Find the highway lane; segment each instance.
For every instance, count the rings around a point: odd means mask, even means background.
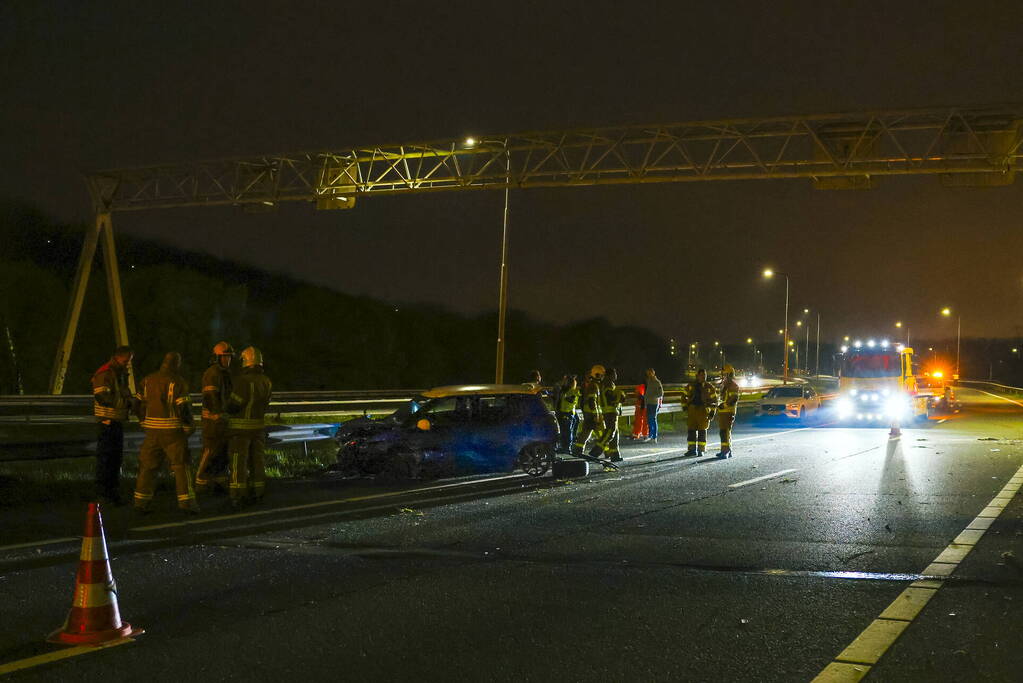
[[[892,442],[884,429],[742,427],[736,438],[736,457],[727,461],[681,459],[677,440],[651,448],[628,447],[629,468],[557,486],[518,478],[468,484],[415,495],[320,481],[291,484],[316,508],[138,531],[130,525],[113,530],[114,567],[125,617],[149,631],[136,642],[10,676],[125,680],[155,669],[181,676],[270,679],[301,671],[311,676],[457,678],[607,680],[809,680],[829,664],[957,538],[1023,465],[1020,407],[977,392],[964,391],[965,411],[940,425],[935,421]],[[1018,573],[1001,554],[1019,546],[1019,500],[1014,497],[972,553],[876,666],[871,678],[896,680],[909,671],[936,680],[961,680],[966,659],[993,680],[1004,680],[1021,665],[1018,649],[982,644],[1019,636],[1018,618],[1006,606],[1023,600]],[[0,598],[0,663],[47,652],[37,637],[58,625],[67,608],[75,563],[60,555],[67,543],[1,551]],[[342,492],[376,498],[334,505]]]

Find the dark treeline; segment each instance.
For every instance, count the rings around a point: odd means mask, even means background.
[[[166,350],[181,350],[194,381],[206,366],[211,346],[220,339],[229,340],[239,350],[250,343],[263,349],[270,372],[278,389],[340,389],[419,388],[444,384],[493,381],[495,351],[496,312],[467,317],[429,304],[398,304],[349,295],[205,255],[118,234],[118,250],[129,332],[136,354],[135,368],[142,374],[154,370]],[[8,201],[0,207],[0,393],[45,393],[67,306],[70,287],[84,233],[84,226],[56,224],[30,205]],[[550,381],[567,372],[582,374],[595,361],[619,368],[622,383],[641,382],[643,369],[652,365],[668,380],[678,379],[683,368],[670,357],[667,341],[642,328],[617,326],[602,318],[557,325],[535,320],[517,310],[508,316],[506,381],[519,382],[535,367]],[[107,359],[114,343],[101,256],[98,252],[65,384],[65,393],[88,393],[91,372]]]

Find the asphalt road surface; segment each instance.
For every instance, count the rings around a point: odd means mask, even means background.
[[[518,475],[415,484],[413,490],[325,478],[275,483],[270,503],[236,515],[218,512],[219,501],[207,501],[201,517],[187,520],[168,510],[140,520],[122,508],[104,513],[121,614],[147,633],[115,646],[42,662],[67,651],[42,641],[68,613],[75,571],[82,511],[75,506],[5,511],[0,534],[0,668],[10,680],[124,681],[151,680],[333,680],[662,681],[854,681],[1023,681],[1023,528],[1019,486],[1023,479],[1023,405],[975,390],[962,390],[963,412],[890,438],[885,428],[741,424],[731,460],[682,459],[684,444],[668,439],[655,447],[627,446],[624,470],[561,483]]]

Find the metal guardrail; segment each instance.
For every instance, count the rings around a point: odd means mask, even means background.
[[[967,385],[983,385],[1017,393],[1023,393],[1023,387],[1015,387],[990,381],[972,380],[958,380],[957,383]]]
[[[349,418],[362,415],[379,416],[391,413],[400,404],[423,392],[419,390],[395,390],[278,392],[271,404],[274,414],[292,416],[311,415],[325,417]],[[0,428],[4,424],[38,425],[69,424],[86,425],[92,423],[92,397],[88,395],[19,395],[0,397],[0,416]],[[88,457],[95,454],[95,441],[91,434],[44,442],[0,444],[0,462]],[[334,422],[307,424],[273,425],[268,428],[270,441],[272,445],[306,444],[332,438],[343,419]],[[665,384],[665,402],[659,411],[661,415],[682,413],[683,409],[678,400],[683,384]],[[125,433],[125,448],[130,451],[139,447],[144,434],[133,429]],[[630,395],[621,413],[630,420],[635,414],[635,386],[627,387]],[[741,388],[746,404],[751,394],[758,393],[776,384],[778,380],[768,379],[761,386]],[[201,448],[201,437],[196,433],[190,439],[190,447]],[[191,394],[196,409],[200,408],[201,394]]]

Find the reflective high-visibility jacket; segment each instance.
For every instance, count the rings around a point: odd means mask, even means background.
[[[142,388],[138,395],[140,402],[140,413],[143,419],[141,424],[147,429],[178,429],[192,425],[192,419],[187,382],[181,375],[171,371],[162,369],[145,377],[142,384]]]
[[[264,425],[264,416],[269,409],[272,390],[272,384],[270,380],[264,373],[261,367],[244,368],[233,380],[234,386],[227,406],[228,412],[228,429],[261,429]]]
[[[106,420],[127,421],[132,401],[132,397],[128,383],[128,375],[126,367],[116,367],[109,361],[95,372],[92,378],[92,384],[94,400],[94,415],[100,420]]]
[[[558,399],[558,404],[555,410],[560,413],[573,413],[578,405],[580,399],[581,393],[578,388],[571,388],[560,392]]]
[[[600,415],[602,411],[601,408],[600,384],[593,380],[587,380],[583,387],[582,396],[582,409],[585,414]]]
[[[740,395],[739,388],[736,382],[732,379],[725,379],[721,388],[721,395],[720,412],[724,414],[735,414]]]
[[[205,371],[202,378],[202,419],[219,419],[226,411],[226,406],[232,391],[232,378],[230,370],[221,366],[219,362],[214,362]]]
[[[686,385],[682,392],[682,405],[685,407],[702,407],[709,410],[717,407],[717,392],[715,387],[709,382],[692,382]]]
[[[614,383],[605,378],[601,391],[601,410],[605,415],[610,414],[621,414],[621,409],[625,399],[626,394],[624,390],[618,388]]]

